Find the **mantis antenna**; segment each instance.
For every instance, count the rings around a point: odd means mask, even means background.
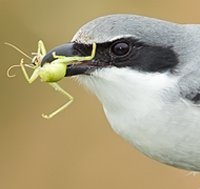
[[[7,42],[3,43],[13,48],[26,57],[31,60],[33,59],[25,53],[20,49],[14,45],[10,43]],[[10,75],[11,68],[12,69],[16,67],[20,67],[20,65],[12,65],[12,66],[8,68],[7,72],[7,76],[10,77],[14,77],[17,75]],[[26,63],[25,66],[27,66]]]

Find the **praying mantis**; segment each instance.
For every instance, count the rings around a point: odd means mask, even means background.
[[[51,86],[57,91],[65,95],[69,100],[69,101],[49,115],[42,114],[42,117],[46,119],[50,119],[51,118],[66,108],[73,102],[74,98],[67,92],[61,87],[57,84],[58,81],[64,78],[66,73],[67,65],[72,64],[77,64],[81,62],[79,61],[86,61],[91,60],[94,58],[96,49],[96,45],[97,44],[93,43],[92,51],[90,56],[82,57],[75,56],[73,57],[68,57],[56,55],[55,51],[52,54],[55,59],[55,60],[50,63],[45,63],[41,68],[41,63],[43,58],[46,54],[46,50],[43,42],[41,40],[38,42],[38,46],[37,53],[33,53],[31,54],[36,55],[32,58],[25,54],[25,53],[15,46],[9,43],[4,43],[12,47],[28,58],[32,60],[32,64],[26,64],[24,63],[24,59],[21,59],[20,64],[11,66],[7,71],[7,76],[9,77],[13,77],[16,75],[10,75],[10,70],[14,67],[21,67],[23,73],[26,80],[30,83],[34,81],[39,77],[40,77],[42,82],[46,82]],[[31,76],[29,77],[25,67],[26,67],[30,68],[34,70]]]

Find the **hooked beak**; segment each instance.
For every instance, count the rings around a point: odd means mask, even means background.
[[[53,57],[53,53],[54,53],[59,56],[72,57],[76,56],[83,57],[90,56],[92,51],[92,44],[85,44],[70,42],[72,43],[67,43],[56,47],[49,51],[43,58],[41,63],[41,67],[46,63],[50,63],[54,61],[56,58]],[[89,61],[83,60],[85,61],[80,61],[80,63],[79,64],[75,64],[71,63],[68,65],[67,65],[65,77],[70,76],[83,74],[87,75],[97,67],[90,59]]]

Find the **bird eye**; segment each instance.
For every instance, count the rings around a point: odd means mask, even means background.
[[[127,43],[123,42],[119,42],[119,43],[114,44],[111,48],[112,53],[118,56],[122,56],[126,55],[129,51],[129,45]]]

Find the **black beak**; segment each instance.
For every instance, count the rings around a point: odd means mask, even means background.
[[[81,57],[90,56],[92,51],[92,45],[90,44],[84,44],[76,43],[70,42],[72,43],[67,43],[56,47],[51,50],[46,54],[42,60],[41,64],[41,68],[45,63],[50,63],[56,59],[53,57],[53,53],[54,51],[56,55],[68,57],[72,57],[77,56]],[[84,74],[88,75],[91,70],[94,70],[94,65],[91,64],[91,61],[84,61],[79,64],[71,64],[67,66],[66,73],[65,77],[70,76],[82,74]]]

